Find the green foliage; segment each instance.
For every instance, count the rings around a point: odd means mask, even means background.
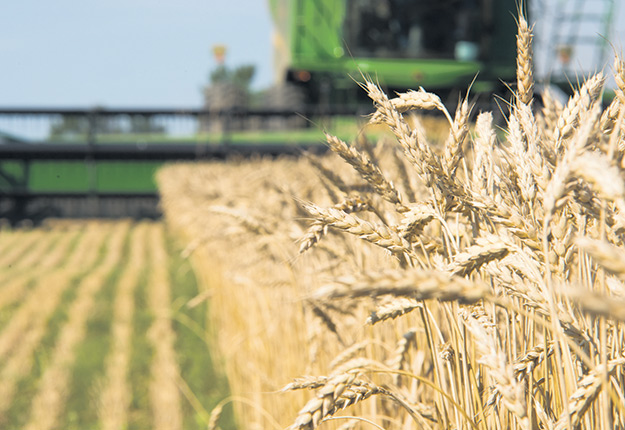
[[[223,83],[230,83],[248,92],[250,85],[255,73],[255,66],[251,65],[243,65],[233,69],[231,69],[224,65],[219,65],[215,70],[210,73],[210,81],[211,85]]]

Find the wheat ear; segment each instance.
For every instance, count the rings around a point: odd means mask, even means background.
[[[396,254],[406,253],[416,258],[408,242],[392,230],[384,225],[370,223],[355,216],[333,208],[324,209],[312,204],[305,204],[304,206],[309,213],[319,221],[348,232],[357,236],[362,239],[386,249]]]
[[[300,411],[293,425],[288,428],[292,430],[312,430],[317,428],[323,419],[333,415],[338,411],[367,399],[374,395],[382,395],[391,399],[407,410],[412,417],[417,420],[421,418],[418,412],[400,395],[385,388],[360,379],[356,379],[356,372],[347,372],[329,378],[323,386],[319,388],[317,396],[309,401]]]
[[[615,91],[616,98],[619,100],[621,105],[625,105],[625,63],[619,54],[615,57],[614,68],[614,77],[617,89]]]
[[[422,303],[414,299],[401,297],[397,297],[388,303],[381,305],[375,310],[371,312],[370,316],[366,319],[366,324],[373,325],[388,319],[394,319],[406,314],[418,308],[423,306]]]
[[[569,100],[566,106],[561,113],[556,125],[554,136],[556,140],[556,149],[559,151],[563,141],[572,136],[581,120],[592,107],[597,100],[602,90],[605,79],[602,73],[598,73],[586,81],[574,94]]]
[[[476,340],[475,344],[481,356],[478,360],[479,363],[487,367],[495,385],[495,394],[490,398],[495,399],[499,394],[505,408],[516,416],[518,424],[524,429],[529,428],[529,423],[524,388],[514,377],[512,366],[508,364],[504,353],[496,341],[492,334],[482,327],[477,320],[470,318],[467,321],[467,327]]]
[[[356,379],[356,373],[345,373],[328,379],[324,385],[319,389],[317,396],[308,402],[300,411],[298,416],[290,429],[303,429],[312,430],[318,427],[322,420],[338,411],[368,398],[381,392],[377,386]]]
[[[326,134],[326,138],[331,150],[338,154],[360,174],[374,189],[378,194],[391,203],[403,207],[399,192],[391,182],[387,180],[378,167],[364,154],[335,136]]]
[[[420,135],[418,131],[412,131],[400,113],[394,108],[393,104],[379,87],[369,80],[362,84],[362,85],[376,106],[377,110],[376,114],[379,113],[384,120],[382,121],[388,125],[402,147],[407,158],[414,166],[421,177],[426,181],[431,180],[430,175],[434,172],[443,174],[443,169],[441,161],[428,145],[420,139]],[[450,123],[454,123],[445,108],[444,112]]]
[[[591,314],[619,321],[625,321],[625,300],[620,299],[616,299],[607,295],[581,289],[567,289],[566,295],[577,302],[582,311]]]
[[[445,157],[447,173],[449,177],[453,177],[456,169],[462,157],[462,147],[468,133],[468,123],[470,112],[470,108],[466,97],[459,105],[456,111],[453,123],[452,123],[449,136],[445,144]]]
[[[223,406],[224,405],[220,404],[214,408],[211,412],[208,423],[207,428],[209,430],[218,430],[218,422],[222,414],[223,410]]]
[[[459,276],[467,276],[489,262],[495,260],[503,259],[509,253],[509,246],[495,236],[478,239],[478,244],[469,247],[463,252],[456,255],[453,261],[450,265],[450,272]]]
[[[352,345],[343,351],[338,355],[334,358],[330,364],[330,369],[335,369],[340,366],[352,359],[365,348],[372,343],[369,341],[362,341],[364,342],[359,342]]]
[[[451,122],[448,112],[444,105],[441,101],[439,97],[432,93],[426,92],[422,87],[417,91],[411,90],[405,93],[399,94],[399,97],[388,100],[393,109],[400,113],[404,113],[415,109],[424,110],[439,110],[448,116],[448,118]],[[369,122],[373,124],[378,123],[387,123],[387,116],[384,111],[378,108],[375,113],[371,117]]]
[[[517,102],[527,105],[531,103],[533,96],[534,83],[533,78],[532,51],[532,41],[533,37],[532,32],[524,15],[520,12],[519,17],[517,40]]]
[[[388,364],[391,369],[398,371],[404,370],[408,361],[409,355],[409,350],[411,346],[416,346],[416,331],[412,328],[402,336],[398,342],[392,358],[390,359]],[[393,376],[395,385],[400,386],[401,383],[400,374],[396,372]]]
[[[584,415],[598,396],[603,384],[602,383],[606,369],[608,375],[614,372],[617,367],[622,367],[625,363],[625,358],[620,358],[610,360],[607,364],[607,370],[605,365],[600,365],[589,373],[579,380],[577,390],[573,393],[569,399],[569,416],[563,413],[556,424],[555,430],[564,430],[569,424],[569,417],[572,428],[578,428]]]
[[[308,229],[303,237],[299,239],[300,243],[299,253],[301,254],[313,247],[327,234],[328,226],[325,222],[315,221]],[[334,204],[334,209],[340,210],[349,213],[359,212],[372,209],[369,201],[359,197],[352,197],[345,200],[335,205]]]
[[[335,282],[322,287],[315,294],[315,298],[328,300],[343,297],[350,297],[354,298],[368,296],[375,297],[383,295],[404,296],[419,300],[437,299],[443,301],[457,301],[461,303],[473,303],[489,296],[489,287],[481,281],[474,281],[435,270],[413,269],[402,271],[386,271],[375,273],[366,273],[355,276],[342,277]]]

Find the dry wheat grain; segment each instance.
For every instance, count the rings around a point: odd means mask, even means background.
[[[471,333],[476,339],[476,347],[480,352],[481,356],[477,361],[488,368],[490,378],[491,376],[498,393],[501,397],[504,407],[515,415],[519,426],[524,429],[529,428],[529,419],[527,413],[527,406],[523,387],[514,377],[512,367],[509,365],[502,349],[488,332],[474,319],[468,319],[467,327]]]
[[[605,79],[600,72],[586,81],[582,85],[569,100],[566,106],[563,110],[558,120],[554,136],[557,142],[556,149],[562,148],[562,141],[572,136],[580,122],[584,122],[586,116],[598,98],[602,90]]]
[[[301,254],[313,247],[328,233],[328,225],[322,222],[315,222],[309,227],[304,236],[299,239],[300,243],[299,253]],[[352,213],[370,210],[372,209],[369,201],[364,199],[361,197],[351,197],[335,205],[333,208],[348,213]]]
[[[492,180],[492,163],[493,151],[496,140],[496,135],[493,126],[493,117],[491,113],[487,112],[481,112],[477,117],[475,129],[476,135],[473,146],[474,152],[474,167],[472,171],[472,177],[473,185],[485,193],[490,191],[493,185]]]
[[[609,243],[587,237],[579,237],[575,242],[579,248],[593,257],[593,259],[609,272],[622,277],[625,277],[625,251],[621,247],[617,247]]]
[[[438,96],[432,93],[426,92],[421,86],[418,91],[410,90],[405,93],[399,94],[399,97],[388,100],[393,110],[400,114],[413,110],[438,110],[446,115],[451,125],[451,119],[446,108]],[[369,122],[372,124],[381,123],[385,123],[389,121],[387,110],[379,108],[370,118]]]
[[[468,134],[469,129],[468,126],[469,117],[471,109],[467,99],[465,98],[459,105],[456,111],[453,123],[452,123],[449,136],[445,143],[445,153],[446,171],[448,176],[453,177],[463,155],[463,145]]]

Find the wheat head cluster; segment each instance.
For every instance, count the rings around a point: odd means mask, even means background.
[[[606,108],[601,102],[605,78],[601,72],[583,81],[565,105],[546,92],[537,106],[532,75],[531,28],[522,15],[519,19],[516,89],[506,107],[505,126],[497,127],[490,112],[474,112],[468,98],[461,100],[453,116],[437,96],[421,88],[390,98],[369,80],[361,84],[376,107],[368,122],[386,125],[395,137],[372,144],[360,135],[350,144],[328,134],[329,155],[297,159],[260,160],[170,166],[158,174],[167,219],[186,239],[186,250],[207,288],[196,300],[210,297],[213,334],[233,395],[218,407],[209,424],[216,429],[222,404],[233,402],[240,428],[261,428],[506,429],[625,428],[625,63],[618,56],[614,63],[615,97]],[[414,112],[438,110],[448,123],[447,135],[433,143]]]

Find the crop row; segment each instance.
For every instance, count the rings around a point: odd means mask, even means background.
[[[212,372],[206,337],[206,313],[204,304],[192,309],[185,304],[198,294],[194,276],[160,223],[102,222],[51,223],[47,228],[0,233],[0,427],[10,429],[155,428],[179,429],[194,428],[208,419],[205,410],[224,395],[225,386]]]

